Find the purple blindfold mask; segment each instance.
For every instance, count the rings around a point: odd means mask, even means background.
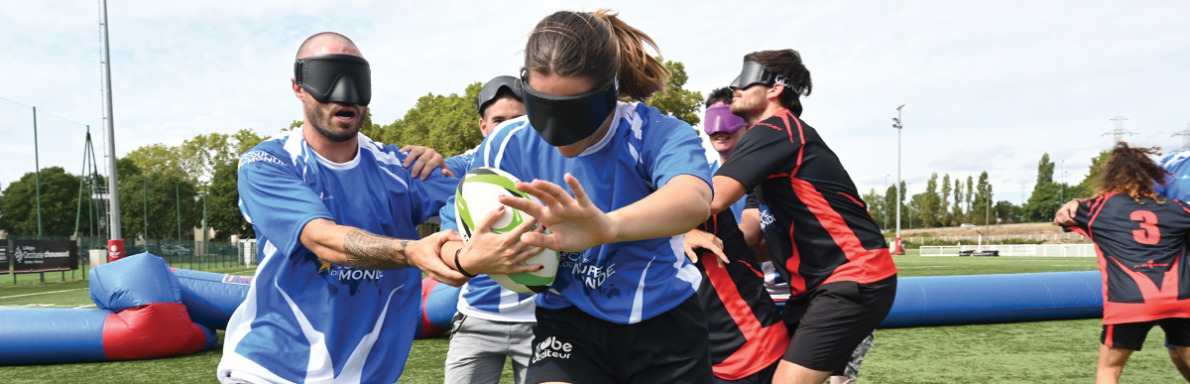
[[[730,109],[730,105],[724,104],[720,104],[708,108],[705,113],[704,118],[704,132],[709,136],[719,132],[730,134],[737,132],[741,128],[747,125],[744,119],[732,113]]]

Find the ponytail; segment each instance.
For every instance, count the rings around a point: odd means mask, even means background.
[[[645,101],[655,93],[664,91],[671,72],[658,60],[646,51],[645,43],[659,53],[659,49],[654,41],[645,33],[629,25],[618,18],[616,13],[605,9],[600,9],[592,14],[597,18],[601,19],[611,27],[618,45],[619,61],[618,79],[620,83],[619,92],[621,96],[640,101]]]

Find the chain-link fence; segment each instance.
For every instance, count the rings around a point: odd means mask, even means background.
[[[0,281],[10,281],[14,284],[37,281],[86,279],[90,268],[106,263],[108,259],[107,237],[84,237],[73,238],[58,236],[31,236],[11,235],[6,239],[0,239],[0,275],[7,273],[12,275],[11,279],[0,279]],[[125,240],[125,257],[146,252],[162,258],[173,268],[207,271],[239,267],[249,267],[256,264],[256,244],[254,239],[242,240],[234,243],[226,241],[182,241],[162,239]],[[66,270],[42,270],[18,267],[18,259],[28,253],[16,245],[32,242],[63,243],[67,242],[77,246],[77,252],[69,256],[77,259],[77,268]],[[39,275],[32,281],[27,275]]]

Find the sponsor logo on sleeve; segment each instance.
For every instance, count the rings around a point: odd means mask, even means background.
[[[263,151],[256,150],[244,153],[240,158],[239,163],[239,167],[258,162],[266,162],[278,165],[285,165],[282,161],[273,155]]]

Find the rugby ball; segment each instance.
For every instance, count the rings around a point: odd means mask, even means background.
[[[515,184],[519,179],[505,171],[495,168],[481,167],[473,169],[465,174],[457,186],[455,205],[457,227],[465,242],[469,241],[479,221],[487,214],[501,207],[498,196],[511,196],[528,198],[539,203],[536,198],[516,189]],[[533,294],[543,292],[550,288],[555,278],[559,262],[559,254],[555,251],[547,249],[522,263],[526,265],[543,265],[544,269],[534,272],[507,274],[488,274],[491,279],[507,289],[523,294]],[[534,220],[534,218],[507,205],[503,215],[490,229],[495,233],[503,233],[510,232],[526,220]]]

